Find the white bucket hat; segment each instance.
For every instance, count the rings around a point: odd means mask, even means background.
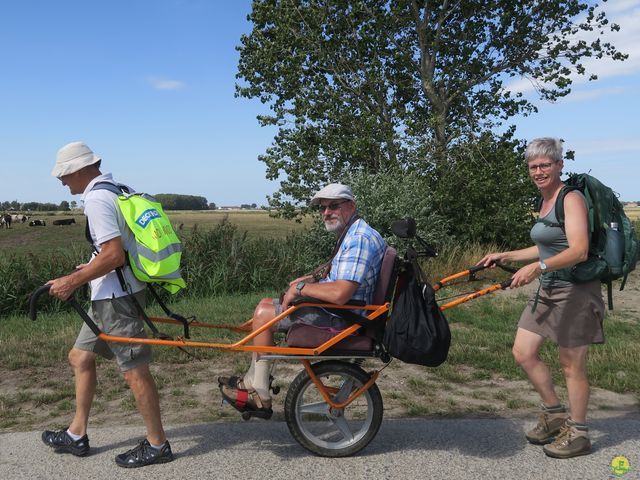
[[[87,166],[97,163],[101,158],[95,155],[91,149],[84,142],[74,142],[66,145],[57,152],[56,163],[51,173],[55,177],[59,178],[65,175],[71,174]]]
[[[337,183],[329,184],[320,190],[312,197],[311,202],[312,205],[318,205],[321,199],[344,199],[352,201],[355,201],[351,188],[345,185]]]

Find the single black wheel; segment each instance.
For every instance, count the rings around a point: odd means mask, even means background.
[[[361,450],[371,442],[377,433],[381,424],[383,415],[383,401],[376,383],[343,409],[334,409],[326,402],[305,370],[303,370],[290,385],[285,402],[284,412],[288,428],[295,439],[305,448],[318,455],[328,457],[342,457],[352,455]],[[369,375],[357,365],[340,361],[324,361],[312,365],[314,373],[331,393],[333,402],[343,402],[370,379]]]

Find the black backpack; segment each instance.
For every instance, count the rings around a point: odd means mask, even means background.
[[[436,302],[434,290],[425,279],[424,275],[417,262],[414,252],[411,248],[399,271],[394,298],[391,308],[390,318],[386,324],[383,339],[383,345],[390,355],[404,362],[414,364],[433,367],[440,365],[446,360],[451,340],[450,330],[446,319]]]

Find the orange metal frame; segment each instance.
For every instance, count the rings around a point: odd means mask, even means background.
[[[318,356],[360,329],[362,325],[354,324],[326,342],[314,348],[308,348],[273,346],[257,346],[247,344],[256,336],[269,329],[299,308],[312,307],[339,309],[362,310],[370,312],[362,318],[372,321],[387,313],[390,308],[390,303],[360,306],[305,302],[291,307],[275,317],[258,329],[252,332],[252,319],[240,325],[214,324],[194,321],[189,323],[189,327],[198,327],[216,329],[225,329],[237,332],[248,332],[245,337],[234,343],[218,343],[191,341],[180,337],[174,340],[143,338],[134,338],[110,335],[102,333],[98,336],[105,341],[128,344],[145,344],[163,346],[209,348],[238,352],[257,352],[265,354],[300,356]],[[446,310],[461,304],[503,288],[503,284],[498,283],[446,303],[440,306],[441,310]],[[471,270],[465,270],[446,277],[435,284],[433,288],[437,291],[455,281],[471,275]],[[149,317],[153,322],[169,324],[182,325],[180,321],[162,317]]]
[[[504,288],[504,284],[498,283],[485,288],[446,303],[440,306],[441,310],[445,310],[456,306],[474,299]],[[468,269],[463,271],[453,274],[442,279],[433,286],[434,290],[437,291],[443,287],[455,281],[472,275],[472,271]]]
[[[314,348],[309,348],[249,345],[248,342],[261,333],[271,328],[277,323],[300,308],[307,307],[313,307],[337,309],[364,310],[371,312],[362,319],[372,321],[389,311],[390,304],[357,306],[305,302],[291,307],[275,317],[258,329],[251,331],[251,319],[240,326],[232,325],[219,325],[196,322],[191,322],[190,326],[210,328],[226,329],[239,332],[250,332],[242,339],[234,343],[216,343],[191,341],[181,338],[171,340],[144,338],[136,338],[117,336],[100,333],[99,338],[111,342],[129,344],[144,344],[162,346],[209,348],[231,351],[246,352],[257,352],[267,354],[274,354],[298,356],[318,356],[361,328],[361,325],[355,324],[342,331],[337,335],[321,345]],[[182,322],[172,319],[166,318],[150,317],[151,321],[170,324],[182,325]]]
[[[285,347],[281,346],[263,346],[249,345],[250,341],[261,333],[272,327],[286,317],[300,308],[307,307],[315,307],[337,309],[363,310],[370,312],[363,318],[372,321],[389,312],[390,304],[357,306],[306,302],[293,306],[275,317],[258,329],[252,331],[252,319],[240,325],[211,324],[193,321],[188,324],[192,327],[223,329],[238,332],[249,332],[240,340],[231,344],[190,341],[180,338],[173,340],[122,337],[102,333],[98,336],[105,341],[129,344],[145,344],[163,346],[204,348],[210,348],[236,352],[257,352],[265,354],[286,355],[294,359],[298,357],[319,356],[323,353],[360,329],[361,325],[355,324],[344,330],[326,342],[314,348]],[[379,370],[372,372],[369,380],[357,390],[351,393],[347,399],[339,403],[333,402],[333,397],[337,392],[337,388],[325,386],[315,374],[308,359],[299,358],[308,374],[323,398],[332,409],[343,409],[370,388],[377,381]],[[441,310],[445,310],[505,287],[501,284],[495,284],[447,303],[440,306]],[[472,273],[469,269],[444,278],[433,286],[436,291],[458,279],[466,277]],[[150,317],[153,322],[182,325],[182,322],[170,318]]]

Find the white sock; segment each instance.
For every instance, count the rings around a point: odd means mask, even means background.
[[[67,428],[66,432],[69,436],[74,442],[77,441],[83,437],[82,435],[77,435],[73,433],[69,430]]]
[[[164,444],[164,443],[159,445],[155,445],[150,442],[149,441],[149,445],[153,448],[159,451],[163,448]]]
[[[255,372],[255,367],[257,360],[257,352],[253,352],[250,367],[249,369],[243,377],[243,383],[246,389],[252,389],[253,387]]]
[[[253,380],[253,387],[262,400],[270,400],[271,398],[269,387],[269,379],[272,361],[270,360],[260,359],[255,364],[255,370]]]

